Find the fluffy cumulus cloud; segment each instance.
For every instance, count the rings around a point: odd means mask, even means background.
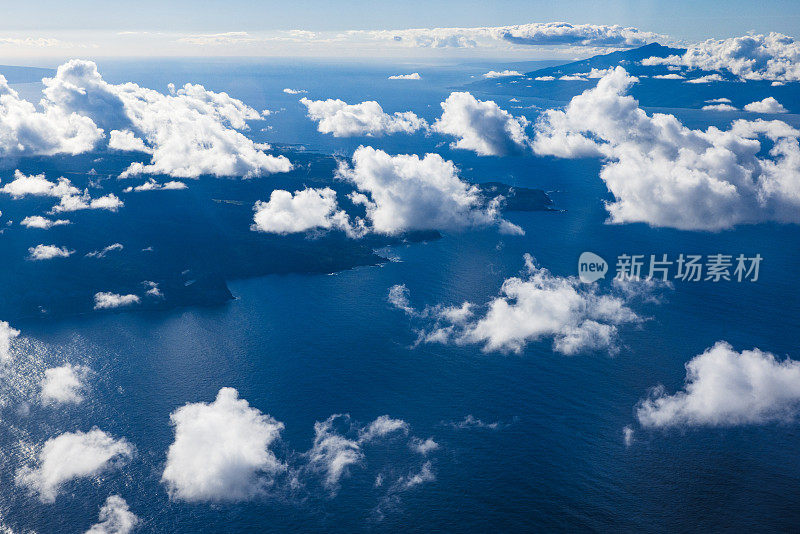
[[[133,531],[139,523],[139,519],[130,509],[126,501],[118,495],[112,495],[107,498],[99,513],[98,523],[91,526],[86,532],[86,534],[128,534]]]
[[[57,182],[52,182],[46,179],[44,174],[34,175],[29,176],[24,174],[17,169],[14,174],[14,180],[4,185],[0,190],[2,192],[11,195],[12,198],[22,198],[28,196],[38,196],[61,197],[78,195],[82,193],[78,188],[74,187],[69,180],[63,177],[59,178]]]
[[[113,194],[92,198],[88,190],[82,191],[73,185],[68,179],[61,177],[55,182],[48,181],[44,174],[28,176],[17,170],[14,175],[14,179],[0,188],[0,192],[8,194],[15,199],[23,198],[29,196],[41,196],[58,198],[59,202],[52,208],[51,212],[56,213],[92,209],[103,209],[115,211],[124,205],[122,201]]]
[[[230,501],[247,500],[261,493],[276,474],[284,470],[286,466],[278,460],[269,447],[279,439],[284,425],[271,417],[250,406],[247,401],[238,397],[238,392],[232,388],[222,388],[212,403],[190,403],[171,413],[170,419],[175,431],[175,438],[167,453],[167,459],[162,479],[173,499],[188,501]]]
[[[41,392],[40,396],[43,404],[48,405],[79,404],[84,401],[84,393],[86,389],[86,380],[90,370],[84,366],[67,364],[62,366],[46,369],[41,385]]]
[[[359,190],[350,197],[356,203],[366,207],[367,227],[377,233],[392,235],[411,230],[457,230],[469,227],[499,225],[506,232],[521,233],[520,229],[501,219],[494,203],[486,207],[477,187],[461,180],[455,165],[436,154],[427,154],[422,158],[415,155],[400,155],[392,156],[381,150],[361,146],[355,152],[352,159],[352,167],[343,162],[337,172],[338,177],[353,184]]]
[[[727,342],[719,342],[687,363],[684,389],[670,396],[662,386],[653,389],[650,397],[639,402],[636,413],[639,423],[646,427],[707,426],[730,426],[794,420],[800,412],[800,362],[788,359],[782,360],[770,353],[756,349],[737,352]]]
[[[311,100],[303,97],[300,101],[307,109],[309,118],[318,123],[318,131],[322,133],[328,133],[336,137],[367,136],[378,136],[397,133],[411,133],[427,128],[427,123],[412,112],[396,112],[391,115],[385,113],[377,101],[367,101],[357,104],[349,104],[339,99],[317,100]]]
[[[630,27],[623,27],[614,25],[572,24],[564,22],[550,22],[494,27],[452,28],[428,28],[397,30],[359,31],[349,31],[348,35],[365,37],[390,41],[401,45],[431,48],[469,48],[495,46],[499,43],[523,46],[581,46],[623,48],[637,47],[658,40],[662,40],[664,36]]]
[[[742,79],[749,80],[770,80],[782,82],[793,81],[800,81],[800,44],[791,37],[775,32],[766,35],[757,34],[725,39],[712,39],[690,46],[682,56],[674,55],[663,58],[654,57],[643,60],[643,65],[656,65],[663,64],[681,66],[708,71],[718,71],[725,70]]]
[[[108,292],[99,292],[94,295],[94,310],[105,309],[110,309],[129,306],[140,303],[141,299],[137,295],[131,294],[125,294],[125,295]]]
[[[0,321],[0,363],[7,362],[11,357],[10,348],[11,350],[11,341],[19,336],[20,331],[11,327],[9,323],[5,321]]]
[[[483,307],[467,302],[459,306],[434,306],[420,311],[403,309],[411,316],[420,321],[423,325],[419,332],[419,341],[426,342],[469,344],[482,344],[484,351],[521,352],[528,343],[551,338],[554,351],[569,355],[592,350],[604,350],[613,353],[618,350],[618,326],[628,323],[637,323],[641,319],[628,307],[625,295],[601,294],[594,285],[583,285],[575,278],[558,277],[535,265],[531,257],[526,255],[526,271],[523,276],[509,278],[504,281],[499,296],[491,300]],[[390,301],[397,302],[397,289],[390,293]]]
[[[70,250],[65,247],[59,247],[55,245],[48,245],[40,244],[29,248],[28,251],[29,255],[28,260],[37,261],[47,260],[55,258],[64,258],[68,257],[74,253],[74,250]]]
[[[347,214],[342,210],[337,210],[336,192],[328,187],[321,189],[308,188],[293,194],[284,190],[273,190],[270,196],[270,200],[266,202],[260,201],[255,203],[253,230],[271,233],[283,234],[303,232],[313,229],[322,229],[326,230],[334,228],[350,231],[350,223]]]
[[[70,221],[65,219],[49,219],[42,216],[36,215],[26,217],[19,223],[27,228],[48,229],[54,226],[70,225]]]
[[[256,144],[239,131],[247,128],[246,121],[260,119],[262,114],[224,93],[214,93],[199,85],[187,84],[167,95],[130,83],[114,85],[102,79],[93,62],[72,60],[59,67],[55,76],[43,80],[45,87],[40,111],[31,103],[24,100],[0,76],[0,155],[27,155],[80,154],[95,149],[107,138],[110,149],[144,152],[151,156],[150,164],[134,163],[123,175],[128,176],[142,173],[165,174],[177,177],[195,177],[205,174],[220,176],[255,176],[291,170],[291,163],[283,156],[268,155]]]
[[[621,67],[617,67],[592,88],[573,98],[565,110],[548,110],[537,120],[533,145],[536,154],[570,158],[591,156],[602,157],[605,162],[599,175],[616,199],[606,204],[612,223],[644,222],[651,225],[691,230],[721,230],[740,224],[765,221],[800,222],[800,149],[798,143],[799,131],[780,121],[736,120],[728,131],[710,127],[706,130],[688,129],[673,115],[656,113],[650,117],[626,91],[636,80]],[[762,154],[765,146],[769,156]]]
[[[54,502],[64,484],[75,479],[96,476],[114,467],[122,461],[133,456],[133,446],[123,439],[117,439],[96,428],[88,432],[65,433],[46,441],[37,454],[35,465],[24,466],[17,471],[16,484],[26,488],[32,493],[37,495],[42,502],[49,503]]]
[[[44,100],[42,110],[37,110],[33,104],[21,98],[17,92],[8,86],[7,79],[0,74],[0,156],[31,155],[79,154],[93,149],[103,137],[103,131],[89,118],[62,108]]]
[[[453,136],[459,138],[451,146],[457,149],[471,150],[482,156],[503,155],[520,151],[528,146],[529,141],[525,131],[528,121],[523,117],[515,117],[501,108],[493,101],[480,101],[468,92],[453,92],[442,104],[443,114],[432,126],[432,130],[445,135]]]
[[[744,106],[745,111],[757,113],[770,114],[787,113],[788,111],[782,104],[773,97],[767,97],[760,101],[755,101]]]

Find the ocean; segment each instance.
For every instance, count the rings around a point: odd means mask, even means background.
[[[525,229],[525,236],[502,235],[491,229],[443,233],[442,239],[392,245],[382,252],[392,261],[325,274],[285,274],[227,280],[235,299],[222,305],[16,321],[39,368],[68,361],[92,368],[91,389],[84,404],[55,410],[33,405],[21,411],[18,397],[33,386],[21,383],[7,398],[0,415],[0,520],[13,531],[72,532],[90,527],[108,494],[121,494],[142,521],[141,532],[413,531],[480,532],[582,531],[795,530],[800,520],[800,463],[796,459],[800,436],[795,425],[780,423],[745,427],[642,431],[635,424],[634,406],[658,383],[671,393],[682,388],[686,362],[722,339],[738,350],[756,348],[797,359],[800,327],[800,227],[767,223],[713,233],[606,224],[608,191],[598,176],[601,162],[520,156],[493,159],[451,149],[443,138],[421,134],[339,139],[317,133],[298,98],[340,98],[352,103],[375,99],[389,112],[411,110],[430,121],[440,114],[440,101],[487,70],[487,64],[399,64],[309,61],[99,61],[100,70],[109,82],[133,81],[165,92],[167,83],[199,83],[275,113],[250,134],[259,141],[345,157],[363,143],[394,153],[438,152],[457,163],[464,178],[474,182],[496,181],[549,191],[559,211],[506,213],[507,219]],[[413,306],[486,302],[497,294],[504,279],[520,274],[528,252],[539,265],[560,276],[577,276],[579,254],[591,250],[613,264],[620,254],[760,254],[763,259],[758,282],[675,282],[658,301],[633,305],[646,321],[620,327],[620,353],[590,352],[567,356],[553,351],[550,339],[531,343],[520,353],[484,352],[479,345],[418,344],[414,322],[386,301],[390,286],[405,283]],[[336,495],[312,489],[271,493],[248,502],[207,504],[171,501],[160,479],[173,434],[169,414],[188,402],[211,402],[221,387],[235,387],[242,399],[285,424],[279,449],[287,459],[311,448],[315,423],[339,413],[363,424],[385,414],[407,421],[414,436],[433,438],[441,447],[427,457],[436,479],[395,494],[376,483],[377,477],[407,476],[421,465],[402,439],[370,446],[361,465],[351,467]],[[54,504],[42,504],[13,483],[17,462],[29,446],[63,431],[88,430],[95,426],[131,442],[137,451],[123,468],[68,484]],[[496,96],[502,108],[535,119],[539,106],[565,104],[540,98]],[[706,120],[697,110],[669,109],[695,128]],[[389,74],[421,72],[421,81],[388,81]],[[623,427],[636,427],[633,444],[625,446]],[[267,199],[273,177],[257,179]],[[284,94],[283,88],[307,90],[303,95]],[[781,118],[797,126],[799,116]]]

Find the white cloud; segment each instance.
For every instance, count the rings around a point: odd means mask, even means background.
[[[496,71],[492,70],[482,75],[485,78],[498,78],[518,76],[522,76],[523,74],[515,70],[509,70],[507,69],[502,71]]]
[[[366,427],[359,432],[359,441],[366,442],[383,437],[395,432],[400,432],[407,434],[409,430],[409,425],[405,421],[398,419],[394,419],[387,415],[382,415],[377,418]]]
[[[122,151],[137,151],[152,154],[152,149],[145,144],[144,140],[136,136],[136,134],[129,130],[111,130],[109,138],[109,148]]]
[[[453,92],[441,105],[444,113],[432,126],[432,130],[442,134],[449,135],[460,138],[450,145],[455,149],[472,150],[481,156],[509,154],[527,148],[529,141],[525,131],[528,121],[523,117],[515,117],[501,108],[493,101],[480,101],[468,92]]]
[[[701,84],[715,82],[719,82],[724,81],[724,78],[718,74],[714,73],[714,74],[707,75],[692,79],[687,80],[683,83],[696,84]]]
[[[623,429],[623,442],[626,447],[630,447],[634,441],[634,429],[630,426],[625,426]]]
[[[732,102],[729,98],[721,97],[722,98],[718,98],[707,100],[704,102],[713,104],[714,103],[724,103],[731,104]]]
[[[500,422],[487,423],[469,413],[462,421],[452,421],[447,424],[455,429],[461,430],[480,429],[498,430],[501,426]]]
[[[496,204],[484,207],[477,187],[461,180],[455,165],[436,154],[426,154],[422,159],[415,155],[403,155],[391,156],[384,151],[362,146],[357,149],[352,157],[353,167],[342,162],[337,172],[338,177],[355,185],[359,192],[350,196],[354,202],[365,206],[369,229],[377,233],[392,235],[411,230],[457,230],[469,227],[499,225],[506,231],[520,233],[521,230],[500,218]]]
[[[151,281],[144,281],[142,284],[147,288],[145,294],[148,296],[156,298],[163,298],[163,293],[160,289],[158,283]]]
[[[554,81],[556,78],[553,76],[540,76],[533,79],[536,81]]]
[[[286,88],[284,90],[283,88],[283,93],[290,94],[290,95],[305,94],[309,92],[307,90]]]
[[[314,423],[315,437],[312,447],[306,454],[307,460],[307,468],[323,475],[323,484],[331,493],[335,493],[338,488],[340,480],[349,474],[349,468],[362,462],[364,458],[362,446],[396,433],[407,434],[410,426],[404,421],[392,418],[387,415],[381,416],[357,431],[357,438],[351,438],[336,430],[337,425],[351,426],[349,415],[335,414],[324,421]]]
[[[104,209],[110,211],[115,212],[125,204],[115,195],[110,193],[101,197],[91,198],[87,190],[83,194],[62,196],[59,202],[51,209],[51,213],[57,213],[70,212],[84,210]]]
[[[35,466],[24,466],[17,471],[15,484],[28,488],[31,493],[37,494],[42,502],[49,503],[54,502],[63,484],[78,478],[97,476],[113,467],[121,461],[133,455],[133,447],[125,439],[116,439],[101,430],[95,428],[88,432],[65,433],[47,440],[37,454]]]
[[[367,136],[381,136],[386,134],[403,133],[413,133],[421,129],[427,129],[427,123],[412,112],[396,112],[391,115],[385,113],[377,101],[368,101],[351,105],[341,100],[335,99],[313,101],[303,97],[300,101],[308,110],[308,117],[312,120],[318,122],[318,131],[322,133],[329,133],[336,137]]]
[[[107,498],[105,503],[99,513],[99,522],[91,526],[85,534],[130,534],[139,523],[139,519],[130,509],[126,501],[121,497],[117,495],[112,495]]]
[[[63,177],[59,178],[57,183],[51,182],[46,179],[44,174],[34,175],[25,175],[17,169],[14,174],[15,178],[12,182],[5,184],[0,190],[1,191],[10,195],[14,198],[22,198],[29,195],[36,196],[65,197],[63,196],[79,195],[81,192],[78,188],[74,187],[69,180]]]
[[[415,72],[410,74],[392,75],[387,78],[393,80],[419,80],[422,78],[418,72]]]
[[[124,192],[128,193],[133,192],[151,191],[170,190],[181,190],[189,188],[184,182],[178,181],[169,181],[162,183],[160,183],[151,178],[146,182],[137,186],[130,186],[124,189]]]
[[[221,388],[214,403],[197,402],[184,405],[171,414],[170,419],[175,429],[175,438],[168,451],[166,464],[161,481],[167,485],[171,498],[186,501],[236,501],[250,499],[263,491],[275,475],[287,467],[275,457],[269,447],[278,440],[284,425],[271,417],[250,406],[247,401],[238,397],[238,392],[232,388]]]
[[[16,199],[28,196],[45,196],[59,198],[59,203],[54,206],[50,212],[54,213],[90,209],[104,209],[115,211],[124,205],[115,195],[111,194],[92,199],[87,189],[82,192],[64,177],[60,177],[57,182],[48,181],[43,174],[27,176],[16,169],[14,180],[0,188],[0,192],[6,193]]]
[[[424,456],[431,452],[436,450],[440,447],[438,443],[431,438],[427,438],[426,440],[422,440],[418,438],[412,438],[411,442],[409,443],[409,447],[414,451]]]
[[[85,382],[89,374],[90,369],[84,366],[67,364],[59,367],[51,368],[45,370],[44,377],[41,383],[41,399],[43,404],[48,405],[73,404],[80,404],[84,399],[84,392],[86,388]]]
[[[20,332],[9,325],[9,323],[5,321],[0,321],[0,363],[7,362],[11,357],[10,351],[11,341],[12,340],[19,336]]]
[[[650,397],[639,402],[636,413],[639,423],[646,427],[704,426],[730,426],[792,420],[798,415],[800,408],[800,362],[788,359],[779,361],[773,354],[756,349],[737,352],[727,342],[719,342],[687,363],[684,389],[669,396],[661,386],[655,388]]]
[[[314,229],[326,229],[336,228],[351,232],[349,218],[343,210],[337,210],[336,192],[328,187],[321,189],[308,188],[293,194],[284,190],[273,190],[267,202],[259,201],[254,204],[254,223],[250,228],[257,231],[281,234],[303,232]]]
[[[435,476],[432,470],[431,462],[425,462],[419,472],[403,477],[398,478],[397,489],[402,490],[408,490],[425,483],[435,481]]]
[[[247,120],[261,119],[260,113],[227,94],[209,91],[200,85],[187,84],[168,95],[130,83],[115,85],[104,81],[94,63],[89,61],[72,60],[58,67],[55,77],[44,79],[45,106],[86,117],[105,130],[121,132],[112,135],[112,148],[150,152],[152,156],[150,164],[135,163],[123,173],[122,177],[144,173],[165,174],[176,177],[193,178],[203,175],[250,177],[291,170],[292,166],[284,156],[275,157],[264,153],[248,138],[238,131],[247,128]]]
[[[108,292],[99,292],[94,295],[94,309],[109,309],[128,306],[139,303],[141,299],[137,296],[132,294],[121,295]]]
[[[48,260],[55,258],[64,258],[68,257],[74,253],[74,250],[70,250],[65,247],[59,247],[55,245],[48,245],[40,244],[28,249],[29,254],[28,259],[34,261]]]
[[[54,226],[68,225],[71,221],[64,219],[59,219],[53,220],[37,215],[35,216],[30,216],[26,217],[21,221],[21,225],[29,228],[48,229]]]
[[[664,58],[653,57],[643,61],[642,65],[656,65],[663,64],[683,66],[706,71],[715,71],[726,70],[742,79],[755,80],[800,81],[800,44],[791,37],[773,32],[767,35],[757,34],[719,40],[711,39],[688,47],[686,53],[680,57],[675,55]]]
[[[86,257],[101,258],[105,258],[110,252],[121,251],[125,247],[120,243],[116,243],[109,245],[98,251],[92,251],[86,254]]]
[[[360,36],[389,41],[406,46],[430,48],[461,48],[496,47],[499,43],[522,46],[582,46],[620,48],[629,48],[643,45],[664,38],[661,35],[628,27],[586,24],[575,25],[563,22],[553,22],[494,27],[405,29],[401,30],[359,30],[347,32],[348,36]]]
[[[339,419],[348,417],[337,414],[330,417],[326,420],[321,422],[316,422],[314,426],[315,436],[312,447],[308,452],[308,467],[313,471],[321,472],[324,476],[324,485],[333,491],[337,490],[340,479],[348,474],[350,466],[360,463],[364,458],[358,440],[348,438],[334,431],[334,423]]]
[[[616,199],[606,204],[612,223],[644,222],[652,226],[715,231],[741,224],[765,221],[800,222],[800,151],[797,130],[780,121],[737,120],[727,132],[714,127],[703,130],[688,129],[673,115],[656,113],[650,117],[626,91],[637,79],[629,76],[623,68],[617,67],[614,72],[601,79],[597,86],[573,98],[565,110],[546,110],[536,123],[533,147],[537,154],[571,158],[597,155],[605,160],[600,176]],[[773,144],[768,157],[759,157],[763,137]]]
[[[657,79],[678,80],[685,80],[685,76],[675,73],[667,73],[669,74],[660,75],[656,75],[652,76],[652,78]]]
[[[589,81],[584,77],[580,75],[564,75],[558,78],[561,81]]]
[[[720,103],[722,104],[712,104],[704,105],[701,109],[704,111],[713,111],[722,112],[739,111],[736,107],[729,104]]]
[[[30,155],[79,154],[93,149],[103,136],[103,132],[91,119],[52,105],[48,102],[44,102],[42,111],[38,111],[33,104],[20,98],[18,93],[10,88],[5,77],[0,74],[0,156]]]
[[[745,111],[757,113],[770,114],[787,113],[788,111],[784,106],[773,97],[767,97],[760,101],[755,101],[744,106]]]
[[[568,355],[591,350],[603,350],[613,353],[618,351],[618,325],[640,322],[639,318],[628,306],[625,297],[598,293],[596,286],[582,284],[575,278],[565,278],[552,275],[545,269],[535,266],[531,257],[526,254],[526,272],[524,276],[505,279],[500,294],[485,305],[486,312],[481,315],[475,311],[476,305],[467,302],[460,306],[448,307],[442,306],[430,307],[411,315],[422,321],[423,327],[419,334],[420,341],[429,343],[482,344],[484,351],[521,352],[528,343],[547,338],[552,339],[553,350]]]

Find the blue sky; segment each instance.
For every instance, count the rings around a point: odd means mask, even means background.
[[[351,39],[342,39],[341,33],[350,30],[392,30],[440,27],[489,27],[561,21],[577,24],[618,25],[665,36],[678,43],[737,36],[747,33],[777,31],[793,36],[800,21],[800,2],[786,0],[758,3],[744,0],[716,1],[579,1],[557,3],[525,0],[498,0],[492,3],[475,0],[446,0],[435,2],[416,0],[397,2],[363,0],[284,2],[243,0],[211,1],[181,0],[170,2],[142,0],[133,4],[94,0],[76,0],[68,3],[52,0],[31,3],[16,3],[4,7],[4,16],[0,22],[0,58],[138,56],[369,56],[377,53],[386,57],[439,56],[455,53],[451,51],[381,49],[375,42],[354,44]],[[522,57],[532,59],[559,56],[558,52],[545,49],[508,50],[504,49],[454,52],[463,56]],[[315,43],[281,34],[290,30],[306,30],[318,33]],[[568,56],[586,56],[595,50],[562,52]],[[204,43],[195,43],[197,34],[203,36]],[[208,38],[226,33],[224,42],[219,37]]]
[[[170,2],[142,0],[135,3],[94,0],[76,0],[69,2],[45,0],[33,3],[19,2],[5,6],[0,29],[9,31],[28,30],[118,30],[213,31],[310,29],[315,31],[357,29],[396,29],[406,27],[507,25],[531,22],[565,21],[577,23],[614,24],[628,25],[690,39],[738,35],[747,31],[780,31],[791,35],[800,21],[800,2],[786,0],[755,2],[744,0],[718,1],[596,1],[547,2],[524,0],[499,0],[492,2],[473,0],[445,0],[434,2],[419,0],[393,1],[357,0],[285,2],[244,0],[200,1],[179,0]]]

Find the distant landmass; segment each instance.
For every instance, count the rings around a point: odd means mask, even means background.
[[[335,188],[343,206],[354,213],[363,207],[348,204],[346,185],[332,178],[338,161],[327,154],[287,151],[297,170],[263,179],[225,179],[206,177],[187,181],[188,190],[125,193],[122,189],[140,182],[116,178],[137,156],[133,153],[100,152],[79,156],[29,157],[6,163],[4,176],[9,176],[13,167],[27,174],[45,173],[50,179],[64,175],[80,188],[88,188],[93,196],[114,193],[126,203],[117,214],[102,210],[84,210],[56,215],[73,223],[44,230],[19,225],[25,216],[46,215],[56,200],[39,196],[14,199],[0,194],[3,221],[15,221],[1,229],[0,254],[5,266],[0,284],[0,316],[5,320],[55,317],[93,312],[95,293],[103,292],[140,297],[132,309],[158,310],[186,306],[223,304],[234,297],[226,285],[229,280],[273,274],[303,273],[314,274],[330,273],[388,261],[375,250],[400,243],[429,241],[442,238],[438,231],[418,231],[395,236],[370,235],[352,240],[339,231],[283,235],[251,231],[254,201],[268,199],[271,189],[297,190],[306,186]],[[486,202],[499,195],[506,199],[502,209],[522,211],[549,210],[553,203],[544,191],[491,183],[479,185]],[[68,257],[31,261],[28,249],[39,244],[56,245],[74,252]],[[88,255],[116,243],[122,244],[101,257]]]
[[[571,98],[596,85],[598,78],[585,78],[592,69],[602,70],[622,65],[631,75],[639,76],[639,82],[632,87],[631,93],[643,107],[676,108],[702,108],[710,99],[729,98],[733,106],[741,109],[746,104],[763,99],[765,94],[772,96],[778,100],[792,113],[800,113],[800,83],[794,82],[772,87],[771,81],[742,81],[728,72],[719,73],[725,81],[706,83],[686,83],[686,79],[658,79],[653,76],[679,73],[687,79],[698,78],[716,71],[690,70],[683,68],[679,71],[671,70],[666,66],[643,66],[640,61],[649,57],[664,57],[684,54],[686,50],[653,43],[638,48],[594,56],[590,58],[555,66],[549,66],[528,72],[523,75],[478,81],[467,85],[468,90],[478,94],[536,98],[559,103],[568,102]],[[559,79],[565,76],[571,77],[581,74],[583,79]]]
[[[9,84],[24,83],[41,82],[42,78],[47,77],[51,77],[55,75],[56,69],[33,67],[0,65],[0,72],[6,79]]]

